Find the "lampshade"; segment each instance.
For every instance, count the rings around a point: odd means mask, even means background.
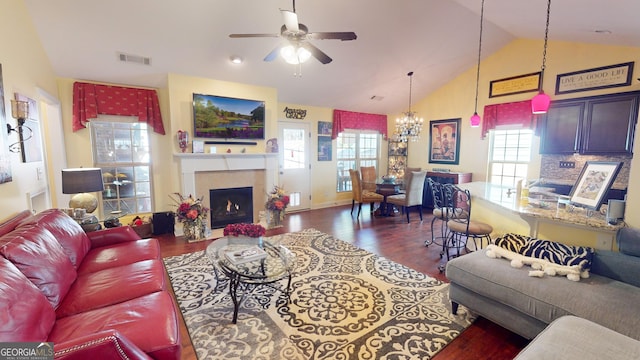
[[[470,119],[471,127],[479,127],[481,121],[481,117],[479,116],[477,112],[474,112],[474,114]]]
[[[102,191],[104,190],[102,174],[102,170],[99,168],[71,168],[71,169],[62,169],[62,192],[65,194],[73,194],[91,192]]]
[[[531,100],[532,112],[534,114],[544,114],[549,110],[551,100],[549,96],[542,91],[541,91]]]
[[[65,194],[76,194],[69,200],[69,207],[85,209],[88,215],[97,209],[98,203],[97,197],[89,192],[104,191],[102,175],[102,170],[99,168],[72,168],[72,169],[62,169],[62,192]]]

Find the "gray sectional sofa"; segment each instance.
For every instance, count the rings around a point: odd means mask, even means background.
[[[589,278],[574,282],[563,276],[545,276],[541,278],[529,276],[530,267],[513,268],[508,260],[491,258],[485,255],[486,250],[480,250],[451,260],[447,263],[446,275],[450,282],[450,296],[454,313],[459,303],[474,312],[528,339],[534,338],[555,320],[568,315],[574,316],[602,326],[635,340],[640,340],[640,230],[623,228],[618,231],[617,238],[619,252],[596,250]],[[640,352],[640,347],[634,351]]]

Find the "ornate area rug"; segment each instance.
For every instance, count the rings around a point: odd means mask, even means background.
[[[286,246],[296,254],[296,268],[291,287],[290,302],[283,298],[281,292],[267,286],[258,287],[241,305],[237,324],[232,324],[233,303],[230,297],[227,280],[216,281],[211,263],[203,251],[164,259],[177,299],[199,359],[429,359],[450,342],[476,318],[461,305],[456,316],[450,312],[447,284],[359,248],[314,229],[308,229],[300,232],[275,236],[267,239]]]

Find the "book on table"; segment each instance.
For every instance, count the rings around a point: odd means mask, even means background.
[[[256,245],[244,248],[232,250],[225,252],[225,255],[230,262],[234,264],[240,264],[252,261],[263,259],[267,257],[265,250]]]

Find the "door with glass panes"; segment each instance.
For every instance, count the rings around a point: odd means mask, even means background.
[[[279,185],[283,187],[285,191],[290,197],[290,203],[286,211],[293,211],[306,209],[310,209],[310,157],[310,134],[309,125],[305,123],[281,121],[279,124],[279,135],[278,139],[279,147]]]

